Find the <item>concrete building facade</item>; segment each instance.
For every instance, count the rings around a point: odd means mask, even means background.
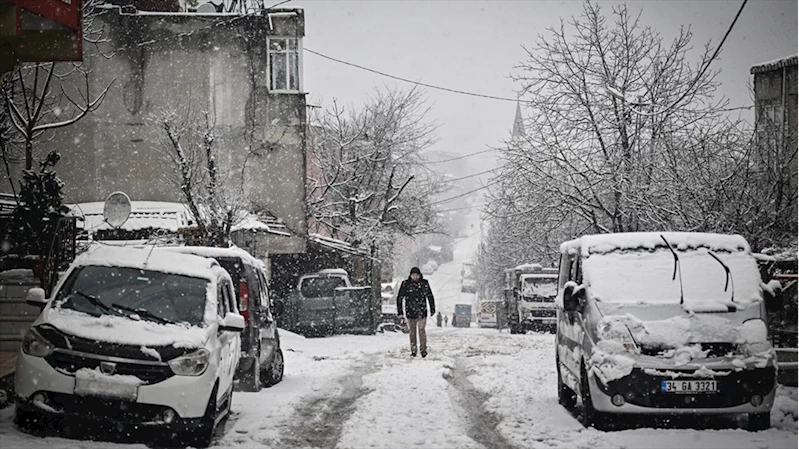
[[[103,201],[112,191],[125,191],[133,201],[181,202],[178,171],[171,159],[168,137],[158,118],[173,113],[175,121],[185,126],[181,143],[188,152],[202,145],[202,130],[213,130],[213,145],[221,179],[227,190],[245,199],[249,210],[277,218],[290,232],[290,236],[269,236],[269,253],[303,253],[307,234],[305,195],[306,104],[302,84],[302,39],[305,33],[303,9],[274,9],[254,14],[184,13],[139,11],[129,7],[111,6],[97,18],[110,31],[83,66],[91,70],[89,93],[94,96],[111,85],[101,106],[76,123],[58,130],[38,143],[37,155],[57,148],[63,157],[55,169],[65,184],[64,193],[69,203]],[[75,83],[85,79],[75,76]]]

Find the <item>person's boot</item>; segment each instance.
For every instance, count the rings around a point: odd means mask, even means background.
[[[415,351],[411,351],[411,357],[416,357],[416,351],[414,350]],[[423,356],[424,358],[424,355]]]
[[[422,350],[421,353],[421,357],[424,358],[427,356],[427,352],[426,350]]]

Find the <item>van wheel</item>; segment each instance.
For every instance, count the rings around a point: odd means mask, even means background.
[[[756,431],[765,430],[770,428],[770,412],[765,412],[763,413],[752,413],[748,415],[748,429],[751,431]]]
[[[281,348],[276,348],[272,361],[268,369],[263,377],[264,387],[269,387],[279,383],[282,379],[284,371],[284,360]]]
[[[610,426],[610,415],[595,410],[592,401],[590,391],[590,384],[587,372],[583,363],[581,369],[581,399],[583,403],[583,425],[586,427],[593,427],[598,430],[607,430]]]
[[[576,406],[576,402],[577,398],[576,393],[570,388],[563,383],[561,375],[560,364],[558,358],[556,357],[557,380],[558,394],[558,400],[560,404],[568,410],[572,410]]]
[[[38,413],[20,410],[17,406],[14,416],[14,423],[21,429],[35,435],[44,435],[46,427],[43,422],[42,417]]]
[[[256,392],[260,391],[262,379],[261,380],[260,353],[260,346],[259,349],[254,357],[251,366],[244,374],[240,382],[240,387],[241,391],[250,392]]]

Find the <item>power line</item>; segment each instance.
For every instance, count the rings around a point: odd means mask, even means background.
[[[671,105],[660,111],[649,113],[638,111],[634,108],[629,109],[638,115],[645,116],[653,116],[663,114],[668,112],[675,107],[690,93],[692,88],[696,85],[719,54],[724,43],[731,32],[742,12],[748,0],[743,0],[743,1],[737,13],[714,53],[697,76],[691,83],[682,95],[673,103]]]
[[[308,52],[323,58],[336,62],[380,75],[397,80],[425,87],[438,90],[464,95],[482,98],[513,102],[517,102],[521,100],[511,98],[501,97],[482,94],[465,91],[419,82],[393,75],[370,68],[331,57],[304,47],[303,49]]]
[[[425,161],[425,164],[429,165],[430,164],[435,164],[449,162],[458,160],[470,157],[476,155],[491,152],[498,151],[495,149],[488,149],[484,150],[475,152],[461,156],[443,160],[437,161]]]

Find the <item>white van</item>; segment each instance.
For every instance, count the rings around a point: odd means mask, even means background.
[[[51,299],[45,299],[43,289],[31,289],[28,304],[43,306],[43,311],[25,335],[17,362],[15,378],[16,410],[15,422],[23,428],[40,427],[59,429],[58,421],[79,418],[160,429],[171,439],[176,436],[181,444],[207,446],[218,422],[229,413],[235,372],[241,347],[240,333],[245,327],[243,318],[238,312],[230,276],[215,260],[191,255],[98,245],[76,259],[55,289]]]
[[[597,427],[604,425],[616,414],[748,414],[750,430],[768,429],[776,385],[776,370],[774,350],[768,340],[765,302],[774,300],[767,286],[762,284],[757,265],[744,238],[734,235],[665,232],[661,233],[626,233],[585,236],[562,244],[557,303],[557,358],[559,402],[572,408],[579,396],[584,406],[584,424]]]

